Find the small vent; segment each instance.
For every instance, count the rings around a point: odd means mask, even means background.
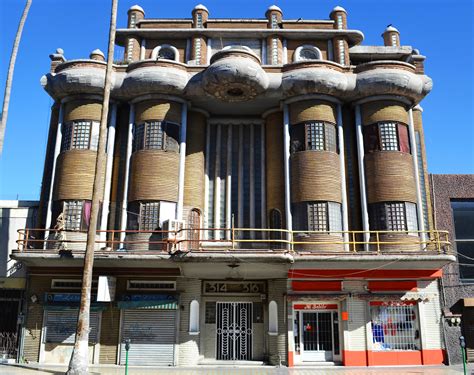
[[[163,281],[143,280],[129,280],[127,284],[127,290],[163,290],[169,291],[176,290],[176,282],[172,281]]]
[[[53,279],[51,284],[51,288],[54,289],[63,289],[76,290],[80,290],[82,286],[82,280],[80,279]],[[92,288],[97,287],[97,281],[95,280],[96,281],[92,281]]]

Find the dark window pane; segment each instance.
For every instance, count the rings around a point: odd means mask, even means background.
[[[460,275],[461,279],[474,279],[474,241],[468,241],[464,242],[456,241],[456,246],[458,254],[458,259],[460,271]]]
[[[335,152],[337,152],[337,145],[336,126],[334,125],[329,123],[325,123],[325,150]]]
[[[253,305],[253,323],[263,323],[263,304],[260,302],[254,302]]]
[[[296,152],[303,151],[305,148],[305,124],[295,124],[297,125],[292,125],[290,128],[290,137],[291,141],[290,146],[290,153],[292,154]]]
[[[474,200],[470,201],[452,201],[451,204],[453,211],[454,222],[456,239],[474,239]]]
[[[205,323],[208,324],[215,324],[216,322],[216,302],[206,302],[205,307]]]
[[[373,125],[368,125],[363,127],[364,139],[364,146],[365,152],[373,152],[379,150],[378,129],[377,123]]]

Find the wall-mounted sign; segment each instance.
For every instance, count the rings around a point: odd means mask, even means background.
[[[306,304],[295,304],[294,307],[295,310],[337,310],[338,307],[337,304],[333,304],[315,303],[308,303]]]
[[[116,284],[116,277],[108,276],[99,276],[98,281],[98,287],[97,302],[111,302],[115,300]]]
[[[222,282],[212,281],[207,281],[203,283],[203,293],[210,294],[261,294],[265,293],[265,282],[248,281],[250,282],[236,282],[226,281]]]
[[[176,300],[176,296],[171,294],[132,294],[128,295],[123,295],[121,299],[123,301],[174,301]]]

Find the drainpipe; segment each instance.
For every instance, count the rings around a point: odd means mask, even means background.
[[[116,125],[117,103],[112,104],[111,118],[108,129],[107,144],[106,153],[107,151],[106,168],[105,174],[104,197],[102,205],[101,223],[100,228],[101,232],[99,237],[102,244],[101,246],[105,247],[107,243],[105,243],[107,236],[106,229],[107,231],[107,221],[110,210],[110,204],[111,184],[113,164],[115,137]]]
[[[291,202],[290,193],[290,143],[289,120],[289,111],[288,104],[283,104],[283,136],[284,158],[285,199],[285,210],[286,222],[287,230],[291,232],[293,230],[292,225]],[[291,241],[292,237],[290,232],[287,235],[287,240]],[[292,248],[291,244],[288,244],[289,250]]]
[[[369,226],[369,222],[366,189],[365,171],[364,162],[364,145],[362,129],[362,122],[360,109],[360,105],[356,105],[355,108],[356,130],[357,143],[358,157],[359,177],[360,189],[361,205],[362,217],[362,226],[364,233],[364,242],[367,242],[364,246],[364,251],[369,251],[369,245],[368,243],[370,239]]]
[[[185,168],[186,146],[187,122],[187,104],[183,102],[182,106],[181,117],[180,138],[179,161],[178,189],[178,199],[176,211],[176,220],[182,220],[183,211],[184,191]]]
[[[342,206],[342,228],[344,232],[343,237],[345,243],[344,246],[345,251],[349,251],[349,244],[348,221],[348,215],[347,198],[346,183],[345,160],[344,133],[343,129],[342,112],[342,108],[341,104],[337,104],[337,118],[338,138],[339,156],[340,166],[341,184]]]
[[[120,237],[120,244],[119,248],[122,249],[124,248],[124,243],[126,234],[125,232],[127,224],[127,210],[129,183],[130,166],[130,162],[132,151],[133,131],[133,127],[135,115],[135,105],[130,102],[129,123],[127,141],[127,145],[125,163],[125,171],[123,192],[122,207],[121,214]]]

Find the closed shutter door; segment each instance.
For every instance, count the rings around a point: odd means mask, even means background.
[[[143,365],[174,366],[174,352],[176,325],[176,310],[154,310],[150,311],[138,310],[123,310],[123,315],[121,339],[120,364],[125,364],[125,359],[126,355],[125,350],[124,340],[130,339],[131,343],[129,353],[129,365]]]
[[[49,310],[46,315],[46,327],[45,342],[68,344],[72,344],[75,342],[75,338],[78,315],[78,310],[53,311]],[[99,330],[100,312],[91,312],[90,315],[89,344],[94,344],[98,342],[99,338]]]

